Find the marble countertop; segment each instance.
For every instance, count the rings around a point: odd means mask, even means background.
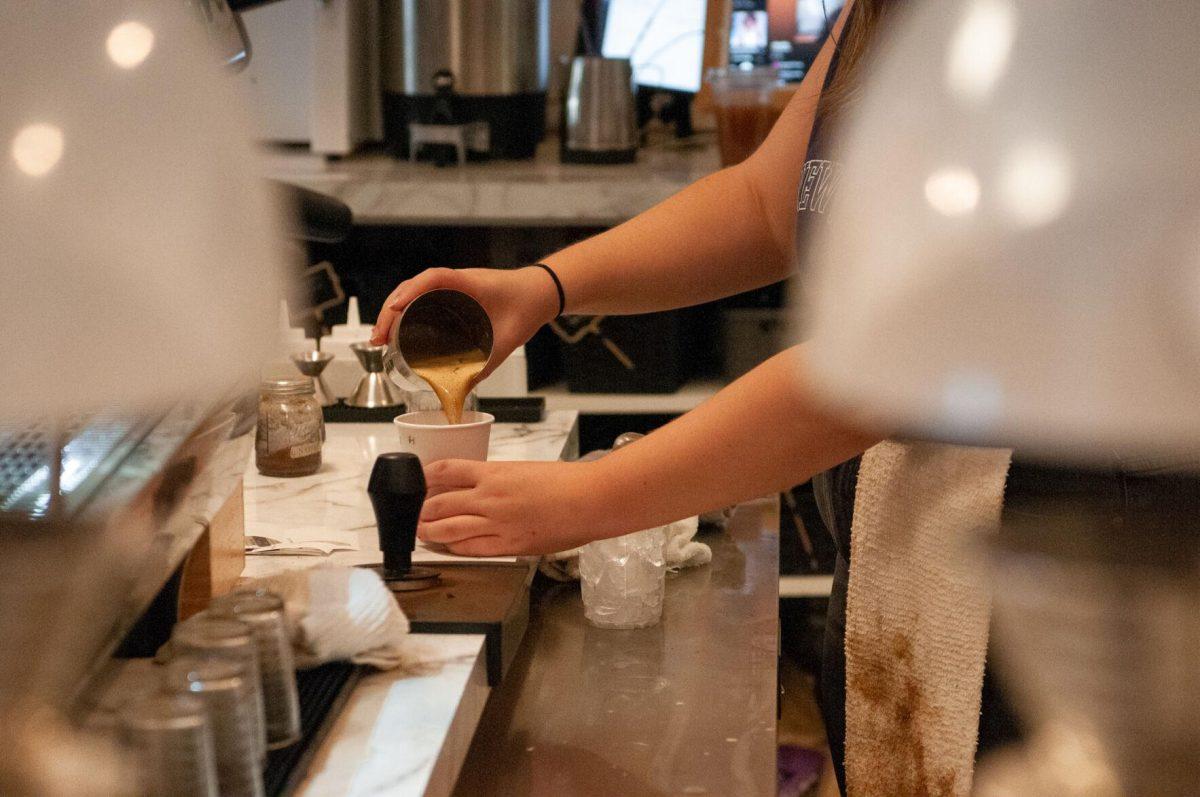
[[[391,424],[328,424],[321,471],[309,477],[281,478],[261,476],[250,461],[245,476],[245,534],[280,539],[338,541],[355,546],[356,550],[335,552],[329,556],[248,556],[242,576],[254,578],[325,563],[353,565],[380,561],[375,520],[365,486],[377,455],[399,449],[399,437]],[[548,412],[543,422],[532,424],[495,424],[488,453],[491,460],[554,461],[578,456],[578,412],[561,410]],[[454,556],[429,550],[419,543],[413,557],[415,562],[432,562],[462,559]],[[517,561],[510,557],[490,561]]]
[[[452,792],[471,739],[489,695],[483,635],[410,635],[405,642],[405,666],[389,671],[372,671],[362,676],[310,764],[307,775],[293,794],[303,797],[444,797]],[[116,726],[118,712],[130,701],[158,689],[160,667],[151,659],[116,659],[95,690],[96,697],[88,713],[87,726],[106,733]]]
[[[598,166],[559,164],[556,139],[544,142],[534,159],[522,161],[494,161],[441,168],[425,162],[413,164],[381,153],[366,153],[332,161],[310,155],[271,151],[265,163],[269,176],[336,197],[349,205],[358,224],[374,224],[528,226],[611,226],[633,217],[720,167],[712,134],[702,134],[693,142],[663,144],[641,148],[635,164]]]
[[[311,763],[306,777],[295,793],[298,797],[438,797],[452,793],[470,742],[489,696],[483,635],[411,635],[408,640],[410,664],[397,670],[368,673],[359,681]]]

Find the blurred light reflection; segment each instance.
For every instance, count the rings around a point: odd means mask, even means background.
[[[1019,224],[1029,227],[1041,226],[1059,217],[1066,207],[1072,194],[1072,170],[1066,156],[1059,148],[1045,144],[1026,144],[1016,148],[1009,155],[1000,178],[999,188],[1001,201],[1008,212]]]
[[[946,81],[950,89],[962,99],[977,101],[985,99],[1006,70],[1016,31],[1016,14],[1011,4],[1004,0],[978,0],[972,4],[953,37],[947,54]]]
[[[970,214],[977,208],[981,191],[978,179],[970,169],[956,167],[947,167],[938,170],[929,175],[924,184],[924,192],[926,200],[933,209],[942,215],[949,217],[958,217]]]
[[[114,27],[107,38],[106,45],[107,52],[111,60],[120,67],[130,69],[137,67],[148,57],[154,46],[155,39],[153,31],[143,23],[135,21],[126,21]]]
[[[19,130],[12,143],[11,154],[18,167],[29,176],[43,176],[54,168],[62,157],[64,146],[64,137],[61,129],[54,125],[38,123],[25,126]]]

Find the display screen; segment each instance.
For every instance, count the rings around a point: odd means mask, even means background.
[[[729,42],[729,60],[731,64],[771,65],[779,69],[781,78],[792,83],[801,80],[823,43],[844,4],[844,0],[733,0]]]
[[[632,62],[635,82],[641,86],[693,93],[699,91],[702,75],[707,0],[609,0],[604,22],[601,51],[604,56],[611,58],[628,58]]]

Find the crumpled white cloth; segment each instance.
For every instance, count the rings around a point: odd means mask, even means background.
[[[298,668],[305,669],[336,660],[346,660],[383,669],[391,669],[405,664],[404,644],[409,632],[409,622],[380,576],[374,571],[362,568],[341,566],[320,566],[306,569],[289,571],[247,583],[246,587],[267,589],[283,598],[289,634],[292,641]]]
[[[665,539],[664,557],[667,568],[674,570],[708,564],[712,558],[712,552],[709,545],[693,540],[699,528],[699,518],[694,516],[662,527]],[[539,570],[548,577],[560,581],[571,581],[580,579],[578,560],[580,547],[569,550],[544,556],[539,563]]]

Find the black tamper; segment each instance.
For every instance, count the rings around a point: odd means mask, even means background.
[[[378,571],[391,590],[400,591],[416,590],[431,586],[439,580],[437,571],[412,566],[412,555],[416,542],[416,529],[426,493],[426,487],[422,467],[418,457],[410,453],[391,452],[379,455],[372,470],[367,489],[376,516],[379,544],[383,554],[382,565],[369,566]]]

